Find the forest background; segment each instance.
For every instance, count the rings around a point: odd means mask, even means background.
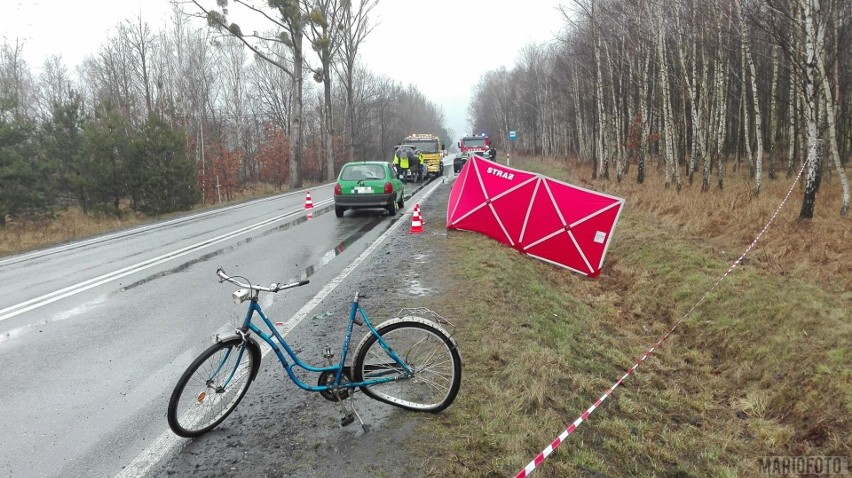
[[[389,159],[394,144],[411,131],[438,133],[451,148],[457,135],[444,126],[443,112],[413,86],[373,73],[359,60],[358,49],[372,28],[370,15],[379,0],[282,0],[265,9],[246,1],[231,2],[230,8],[266,13],[270,31],[248,33],[229,20],[227,2],[175,2],[171,26],[157,32],[139,18],[117,24],[114,36],[72,72],[55,56],[35,70],[24,60],[24,43],[4,41],[0,50],[0,227],[76,211],[87,217],[152,216],[225,201],[261,184],[275,191],[333,179],[341,163],[354,159]],[[554,43],[523,45],[514,68],[485,72],[473,92],[469,110],[471,131],[488,131],[501,152],[573,159],[592,166],[593,177],[643,183],[650,170],[664,175],[663,187],[679,190],[696,182],[696,192],[724,189],[726,174],[733,170],[751,178],[753,196],[761,193],[763,181],[793,176],[803,167],[800,218],[813,218],[821,186],[841,189],[841,208],[823,213],[845,216],[850,202],[846,170],[852,144],[849,48],[852,5],[842,1],[791,0],[629,1],[574,0],[561,6],[565,26]],[[508,141],[508,130],[517,131],[518,141]]]
[[[758,456],[849,456],[850,235],[848,170],[852,139],[851,2],[840,0],[576,0],[563,3],[564,28],[554,43],[523,45],[514,68],[487,71],[474,89],[469,110],[471,131],[486,131],[511,164],[628,199],[606,270],[599,281],[585,281],[526,259],[509,249],[494,249],[479,235],[452,235],[437,277],[456,286],[431,305],[449,316],[470,318],[453,335],[480,346],[467,348],[465,390],[450,413],[437,417],[438,432],[420,435],[443,450],[423,459],[436,476],[482,476],[515,472],[619,376],[643,348],[659,338],[730,265],[774,212],[796,178],[794,194],[756,250],[647,365],[595,417],[596,423],[547,462],[543,476],[572,476],[607,469],[612,475],[743,476],[754,475]],[[266,40],[243,31],[211,4],[176,4],[172,27],[157,32],[134,18],[117,25],[115,35],[73,72],[57,57],[34,69],[24,61],[23,44],[0,44],[0,255],[178,211],[324,181],[347,159],[389,159],[391,147],[410,131],[436,131],[450,147],[459,133],[445,130],[441,111],[414,87],[371,73],[344,39],[323,68],[319,53],[331,43],[331,34],[304,39],[310,61],[296,61],[294,33],[341,24],[352,48],[369,33],[371,1],[276,0],[278,22]],[[453,291],[490,290],[488,301],[474,301]],[[494,321],[509,309],[523,321]],[[202,16],[208,23],[197,25],[188,14]],[[329,21],[335,10],[349,20]]]

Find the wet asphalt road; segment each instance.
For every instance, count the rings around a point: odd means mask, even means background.
[[[304,190],[38,252],[0,259],[0,360],[5,366],[0,369],[0,413],[4,418],[4,431],[0,436],[0,476],[106,476],[171,475],[185,463],[184,472],[201,468],[191,457],[206,456],[195,442],[171,438],[165,423],[165,404],[178,375],[216,334],[231,331],[245,310],[230,301],[233,286],[216,282],[215,267],[222,265],[231,275],[244,274],[254,284],[308,277],[311,284],[264,300],[261,305],[271,317],[291,317],[398,221],[410,221],[410,215],[389,218],[379,211],[350,213],[340,220],[330,213],[331,185],[312,189],[315,218],[304,220]],[[319,415],[309,414],[302,426],[296,417],[292,436],[319,449],[333,442],[332,450],[345,455],[348,446],[357,441],[358,426],[339,429],[337,406],[283,381],[280,367],[266,356],[260,378],[229,422],[232,428],[248,420],[261,420],[260,435],[253,426],[238,432],[254,438],[283,433],[281,411],[317,408]],[[303,343],[307,355],[318,354],[320,339],[337,331],[344,320],[307,319],[291,333],[294,343]],[[309,314],[343,316],[352,291],[340,285]],[[383,286],[374,274],[385,274],[365,260],[347,282],[371,288]],[[362,412],[377,424],[394,416],[382,406]],[[243,448],[226,439],[227,461],[237,459]],[[217,466],[198,476],[235,475],[217,460]],[[408,224],[400,224],[395,234],[407,233]],[[289,476],[276,468],[267,476]],[[324,466],[309,459],[303,467]],[[227,421],[222,430],[211,433],[228,433]],[[249,413],[264,407],[265,413]],[[166,435],[167,446],[159,446]]]

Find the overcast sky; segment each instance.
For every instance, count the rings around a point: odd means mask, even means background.
[[[458,136],[468,131],[467,108],[472,88],[484,72],[504,66],[511,69],[518,53],[526,44],[553,41],[564,21],[557,9],[560,0],[532,0],[503,2],[491,0],[381,0],[371,16],[378,24],[362,46],[362,60],[372,72],[389,76],[405,84],[414,83],[426,97],[444,110],[448,126]],[[37,69],[48,55],[60,54],[68,67],[74,68],[88,55],[95,53],[121,20],[135,18],[141,13],[156,32],[166,24],[171,8],[167,0],[6,0],[0,12],[0,34],[11,44],[17,37],[25,42],[24,52],[32,68]],[[401,58],[414,59],[421,73],[400,79],[395,69]]]

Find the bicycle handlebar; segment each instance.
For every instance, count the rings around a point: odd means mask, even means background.
[[[308,284],[310,280],[302,280],[286,284],[273,283],[268,287],[257,285],[253,285],[241,282],[226,274],[223,268],[221,266],[217,269],[216,274],[220,279],[220,283],[226,281],[243,288],[253,289],[275,293],[279,291]]]

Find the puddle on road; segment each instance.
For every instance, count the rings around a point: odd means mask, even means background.
[[[289,229],[297,225],[307,222],[307,218],[303,216],[260,233],[255,236],[247,237],[233,244],[202,255],[195,259],[190,260],[170,269],[153,274],[123,287],[119,291],[123,292],[145,284],[159,278],[186,270],[193,265],[204,262],[223,254],[234,251],[239,247],[249,243],[256,237],[261,237]],[[369,221],[349,235],[345,239],[332,249],[323,254],[317,262],[305,268],[299,279],[306,279],[310,277],[349,247],[349,246],[379,225],[384,224],[389,228],[397,219],[387,220],[383,217],[378,217],[377,220]],[[324,207],[314,211],[314,217],[329,211],[331,207]]]
[[[418,279],[406,279],[407,287],[407,292],[412,295],[417,296],[423,296],[428,295],[429,289],[422,286]]]
[[[257,237],[262,237],[289,229],[302,224],[310,220],[304,215],[300,215],[294,219],[273,228],[261,232],[254,236],[245,238],[229,246],[221,248],[180,264],[172,269],[156,273],[123,287],[119,291],[126,291],[165,276],[186,270],[191,266],[208,260],[214,257],[224,254],[250,242]],[[383,225],[387,229],[399,220],[400,216],[394,217],[389,220],[384,216],[377,216],[375,220],[368,221],[363,226],[356,230],[331,250],[326,252],[317,262],[305,268],[299,279],[306,279],[310,277],[368,232],[379,226]],[[329,212],[334,208],[333,204],[313,209],[314,218]],[[431,180],[422,184],[405,198],[409,199],[431,182]],[[419,253],[415,258],[416,263],[421,264],[426,262],[427,256]]]
[[[378,225],[382,221],[370,221],[347,237],[340,243],[332,249],[326,252],[317,263],[311,265],[306,267],[300,279],[306,279],[310,277],[320,269],[329,263],[344,251],[357,240],[364,236],[368,232]]]

